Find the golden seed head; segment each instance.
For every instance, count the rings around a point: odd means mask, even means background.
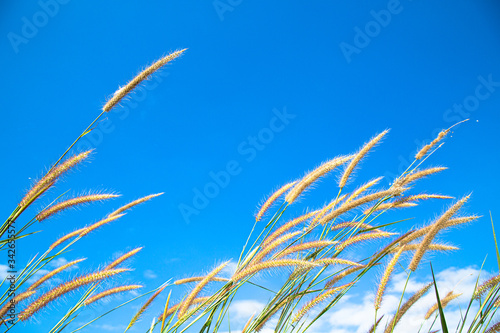
[[[103,111],[108,112],[115,106],[127,95],[138,85],[143,81],[147,79],[155,72],[172,60],[180,56],[186,49],[182,49],[184,50],[176,51],[158,60],[150,66],[145,69],[141,72],[123,87],[119,88],[114,94],[106,103],[103,107]]]

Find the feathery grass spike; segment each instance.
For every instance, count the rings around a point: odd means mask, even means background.
[[[109,217],[107,217],[89,226],[84,228],[84,230],[79,234],[81,238],[101,226],[111,222],[121,217],[126,214],[120,214]]]
[[[382,231],[379,231],[375,232],[368,232],[353,236],[338,244],[336,247],[337,250],[340,251],[346,248],[346,247],[359,242],[367,240],[380,238],[394,235],[396,234]]]
[[[454,299],[455,299],[462,295],[462,293],[458,294],[454,294],[453,291],[450,291],[444,298],[439,301],[441,301],[441,305],[443,309]],[[430,318],[433,313],[438,309],[438,303],[435,303],[428,311],[425,316],[425,318],[426,320]]]
[[[167,286],[163,286],[154,293],[143,305],[137,312],[133,317],[130,322],[125,331],[125,332],[129,330],[137,321],[140,317],[151,304],[154,300],[166,287]]]
[[[92,151],[93,150],[89,150],[76,155],[70,157],[50,171],[37,182],[33,186],[23,198],[19,204],[20,207],[24,207],[32,202],[42,194],[49,188],[53,185],[58,178],[65,173],[88,158]]]
[[[351,210],[352,209],[369,202],[387,197],[391,197],[400,194],[404,189],[397,187],[391,187],[389,189],[373,193],[343,204],[338,208],[323,217],[320,221],[321,224],[324,225],[333,219]]]
[[[465,203],[469,199],[470,195],[463,198],[456,203],[447,210],[431,227],[421,243],[419,247],[415,253],[410,264],[408,268],[412,271],[415,271],[423,256],[426,251],[436,235],[443,227],[446,221],[450,220],[453,216]]]
[[[103,107],[103,112],[108,112],[115,106],[138,85],[143,81],[147,79],[155,72],[172,60],[180,56],[186,49],[182,49],[184,50],[176,51],[158,60],[150,66],[145,69],[141,72],[123,87],[117,90],[111,98],[107,101]]]
[[[127,271],[127,269],[114,269],[116,270],[101,271],[76,278],[58,286],[45,293],[29,305],[17,316],[20,321],[25,321],[48,304],[56,299],[69,292],[85,285],[105,279],[117,274]]]
[[[139,248],[134,249],[126,253],[115,260],[107,266],[106,265],[105,270],[112,269],[119,265],[121,263],[128,259],[143,249],[143,247],[139,247]]]
[[[297,322],[308,312],[314,307],[320,303],[328,298],[333,296],[336,293],[354,284],[352,281],[351,283],[327,290],[321,294],[317,296],[303,306],[296,314],[292,320],[293,323]]]
[[[345,270],[337,274],[331,279],[325,283],[325,288],[328,289],[332,287],[338,282],[345,277],[351,274],[364,268],[366,268],[366,265],[357,265],[359,266],[352,267]]]
[[[433,167],[428,169],[420,170],[416,170],[400,178],[395,181],[395,185],[400,186],[402,186],[410,183],[424,177],[443,171],[447,169],[446,167]]]
[[[331,241],[325,241],[319,240],[317,241],[305,242],[300,244],[294,245],[284,250],[278,254],[276,258],[281,258],[286,256],[297,252],[314,248],[321,248],[329,246],[335,244],[335,242]]]
[[[164,194],[162,191],[161,193],[153,194],[140,198],[129,203],[119,208],[113,212],[108,215],[108,217],[110,217],[121,214],[123,212],[135,206],[150,200],[163,194]]]
[[[297,183],[290,191],[286,196],[285,199],[289,204],[293,203],[296,199],[304,190],[321,177],[328,173],[332,171],[339,166],[353,159],[355,155],[351,155],[347,156],[341,156],[328,161],[324,163],[317,168],[310,172]]]
[[[273,203],[287,191],[295,184],[296,184],[296,181],[294,181],[286,184],[272,194],[264,203],[258,212],[256,216],[256,221],[258,222]]]
[[[415,155],[415,159],[418,160],[419,160],[424,156],[426,155],[429,150],[439,142],[449,133],[449,129],[445,130],[442,130],[438,135],[431,143],[426,145]]]
[[[236,273],[231,279],[231,281],[236,282],[250,275],[266,269],[281,267],[292,266],[296,266],[310,268],[319,266],[319,264],[312,262],[303,260],[293,259],[281,259],[279,260],[270,260],[257,263],[241,271]]]
[[[113,194],[92,194],[90,195],[86,195],[73,198],[64,201],[49,207],[43,210],[37,214],[36,219],[40,222],[62,211],[72,207],[87,203],[105,200],[113,198],[119,197],[119,195]]]
[[[391,333],[396,326],[407,311],[424,295],[425,295],[432,285],[434,283],[429,283],[414,294],[399,308],[397,312],[392,318],[386,328],[384,333]]]
[[[140,285],[124,285],[126,286],[121,286],[112,288],[104,291],[86,299],[83,303],[87,306],[105,297],[119,293],[127,291],[133,290],[144,287]]]
[[[82,259],[75,260],[61,266],[56,269],[53,270],[43,276],[34,283],[27,289],[29,290],[33,290],[40,286],[43,283],[57,274],[70,267],[76,264],[85,260],[86,260],[86,258],[82,258]]]
[[[179,285],[194,282],[198,282],[204,279],[206,277],[204,276],[196,276],[198,277],[194,277],[181,279],[174,281],[175,286],[176,285]],[[227,282],[230,280],[226,278],[224,278],[215,277],[211,279],[211,282]]]
[[[376,310],[380,309],[383,295],[390,278],[391,275],[403,251],[403,248],[400,248],[399,250],[388,263],[386,268],[384,272],[377,291],[375,299],[375,308]]]
[[[33,295],[37,291],[32,290],[28,290],[15,296],[15,297],[4,305],[0,310],[0,319],[4,317],[7,312],[13,307],[15,308],[17,304],[24,300]]]
[[[263,241],[261,247],[265,247],[272,242],[278,237],[289,230],[302,223],[306,221],[317,214],[320,211],[318,210],[303,215],[296,218],[286,223],[276,230],[265,239]]]
[[[53,250],[53,249],[67,240],[73,237],[80,235],[85,229],[86,228],[83,228],[76,230],[65,235],[57,240],[52,244],[49,246],[49,250]]]
[[[178,314],[179,319],[186,314],[193,301],[198,295],[201,291],[211,280],[214,277],[224,268],[226,267],[229,262],[224,262],[213,270],[202,280],[198,283],[188,295],[181,305]]]
[[[346,184],[349,177],[356,166],[367,153],[388,133],[387,129],[373,138],[366,144],[360,150],[351,161],[345,170],[340,180],[339,185],[340,188],[343,188]]]

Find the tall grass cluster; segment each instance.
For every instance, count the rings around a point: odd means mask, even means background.
[[[133,207],[154,199],[163,193],[158,193],[138,198],[100,218],[97,222],[69,231],[62,237],[44,234],[45,239],[54,239],[47,249],[32,249],[32,260],[21,264],[16,262],[16,241],[23,238],[40,236],[33,231],[37,225],[70,208],[115,198],[115,193],[98,193],[65,198],[56,194],[53,203],[36,212],[34,204],[43,196],[54,195],[52,188],[71,170],[91,157],[92,151],[74,152],[73,147],[79,140],[92,131],[94,125],[139,85],[167,63],[180,56],[185,49],[165,56],[144,70],[110,97],[99,115],[41,178],[32,185],[0,228],[0,247],[5,258],[13,258],[4,263],[17,273],[7,273],[1,284],[0,311],[2,331],[29,330],[30,326],[41,323],[50,327],[49,333],[63,332],[90,331],[93,323],[106,321],[108,313],[132,306],[139,310],[130,318],[123,318],[121,323],[129,330],[139,321],[148,322],[148,332],[258,332],[266,328],[278,332],[309,332],[320,318],[342,306],[341,301],[362,279],[377,285],[373,302],[374,318],[359,318],[372,324],[368,332],[406,331],[398,325],[411,308],[426,294],[433,293],[436,301],[421,320],[431,322],[429,331],[500,332],[500,324],[493,319],[499,304],[500,274],[484,282],[479,276],[472,296],[456,328],[448,327],[443,309],[462,295],[453,291],[443,296],[433,279],[415,293],[403,292],[396,312],[391,315],[381,312],[386,290],[395,272],[403,272],[408,278],[418,269],[429,269],[427,253],[458,251],[457,247],[436,241],[437,237],[443,230],[474,222],[479,216],[461,214],[461,209],[471,199],[468,193],[457,199],[442,194],[414,192],[414,185],[422,179],[444,171],[445,167],[426,167],[426,158],[436,151],[452,129],[445,129],[430,143],[419,150],[412,164],[387,187],[380,186],[382,176],[356,186],[351,184],[352,175],[362,161],[388,134],[387,130],[375,135],[356,151],[330,159],[292,182],[283,185],[262,204],[248,238],[237,260],[221,263],[206,274],[185,278],[165,277],[165,283],[140,295],[141,285],[132,284],[119,277],[131,269],[125,264],[131,257],[140,256],[141,247],[137,247],[96,271],[84,272],[79,268],[72,278],[60,283],[53,282],[63,271],[83,265],[85,259],[70,251],[74,244],[90,237],[97,231],[105,233],[106,225],[116,222]],[[392,226],[400,222],[383,220],[388,211],[413,207],[426,200],[440,200],[444,202],[444,212],[428,225],[397,234],[390,231]],[[231,326],[230,309],[243,287],[267,289],[271,294],[262,310],[249,317],[242,327]],[[307,192],[312,190],[315,183],[332,172],[340,173],[332,198],[324,206],[306,210],[304,214],[292,217],[285,213],[290,206],[307,205]],[[83,325],[75,325],[76,319],[93,304],[102,313]],[[266,281],[254,277],[268,271],[279,276],[280,288],[266,286]],[[351,259],[348,254],[368,243],[376,250],[357,260]],[[110,309],[101,299],[113,297],[120,293],[127,296],[127,301]],[[73,260],[55,269],[48,268],[63,255],[71,256]],[[166,295],[166,302],[161,302],[161,314],[148,311],[153,303],[159,303],[161,293]],[[65,314],[59,318],[52,316],[53,304],[65,308]],[[172,289],[190,287],[183,297],[172,297]],[[112,279],[119,282],[110,287],[104,282]],[[228,275],[227,267],[235,267]]]

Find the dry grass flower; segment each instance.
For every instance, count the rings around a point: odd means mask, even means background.
[[[121,263],[128,259],[143,249],[143,247],[139,247],[139,248],[134,249],[126,253],[115,260],[107,266],[106,265],[105,270],[112,269],[119,265]]]
[[[453,291],[450,291],[444,298],[440,300],[442,308],[444,309],[451,301],[457,298],[462,295],[462,293],[458,294],[454,294]],[[438,303],[436,302],[427,312],[425,316],[425,318],[426,320],[430,318],[433,313],[438,309]]]
[[[346,184],[349,177],[356,166],[367,153],[388,133],[387,129],[373,138],[366,144],[359,151],[354,157],[346,168],[340,180],[339,185],[340,188],[343,188]]]
[[[126,286],[121,286],[108,289],[91,297],[87,298],[83,303],[87,306],[105,297],[119,293],[132,290],[138,289],[144,287],[140,285],[124,285]]]
[[[57,274],[70,267],[76,264],[85,260],[86,260],[86,258],[82,258],[82,259],[75,260],[61,266],[56,269],[53,270],[43,276],[34,283],[27,289],[29,290],[34,290],[46,281],[48,280]]]
[[[354,158],[354,155],[347,156],[341,156],[328,161],[324,163],[317,168],[307,174],[294,186],[286,196],[285,199],[289,204],[293,203],[296,199],[304,190],[321,177],[328,173],[332,171],[339,166],[349,161]]]
[[[117,90],[109,100],[105,104],[102,109],[104,112],[108,112],[115,106],[127,95],[138,85],[143,81],[148,79],[151,75],[169,62],[180,56],[186,49],[182,49],[184,50],[176,51],[158,60],[150,66],[145,69],[141,72],[123,87]]]
[[[256,216],[256,220],[257,222],[261,220],[261,219],[265,213],[278,198],[280,197],[294,185],[298,182],[294,181],[286,184],[273,193],[264,203],[261,207]]]
[[[73,156],[67,159],[63,162],[57,166],[53,168],[35,184],[32,187],[22,199],[19,204],[20,207],[24,207],[32,202],[42,194],[55,183],[56,180],[65,173],[88,158],[92,151],[93,150],[89,150]]]
[[[37,214],[36,219],[40,222],[48,218],[53,215],[75,206],[92,202],[101,201],[113,198],[119,197],[119,195],[113,194],[93,194],[89,195],[86,195],[73,198],[66,200],[42,210],[41,212]]]
[[[384,333],[391,333],[404,315],[423,295],[425,295],[430,288],[434,283],[429,283],[414,294],[399,308],[397,312],[392,318],[386,328]]]
[[[415,271],[423,256],[426,251],[436,235],[443,227],[446,222],[453,217],[453,216],[465,203],[469,199],[470,195],[468,195],[460,200],[448,209],[432,226],[427,233],[413,257],[408,269]]]
[[[19,321],[25,321],[48,304],[56,299],[69,292],[85,285],[105,279],[117,274],[127,271],[127,269],[117,269],[113,270],[101,271],[76,278],[60,285],[43,294],[37,299],[26,307],[18,316]]]
[[[108,215],[108,217],[112,217],[113,216],[118,215],[131,208],[135,206],[150,200],[163,194],[164,194],[162,191],[161,193],[153,194],[137,199],[119,208]]]

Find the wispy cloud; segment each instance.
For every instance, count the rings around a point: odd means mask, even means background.
[[[375,320],[374,300],[375,296],[374,291],[368,292],[361,292],[355,289],[341,299],[339,303],[312,325],[308,333],[365,333],[372,326]],[[456,293],[464,293],[461,297],[449,304],[445,309],[445,314],[449,328],[455,329],[461,318],[461,309],[467,308],[471,296],[480,270],[473,267],[458,268],[452,267],[436,274],[436,280],[441,297],[452,290]],[[436,303],[436,297],[433,288],[417,302],[406,314],[393,332],[417,332],[423,322],[422,332],[428,332],[434,317],[424,322],[424,316],[430,307]],[[382,306],[376,316],[386,315],[379,325],[385,326],[395,312],[400,302],[401,295],[405,287],[407,277],[405,273],[394,275],[383,299]],[[241,328],[252,315],[262,310],[265,305],[262,301],[251,299],[234,301],[230,309],[231,322],[235,323],[235,328]],[[429,275],[410,278],[406,287],[404,300],[426,284],[432,281],[432,277]],[[271,320],[262,332],[273,332],[275,321]],[[319,313],[321,306],[316,309],[311,310],[308,315],[310,319]],[[440,324],[438,319],[432,329],[440,329]],[[485,279],[490,275],[485,272],[480,273]],[[472,308],[472,313],[478,309]]]
[[[143,274],[146,279],[153,279],[157,278],[157,274],[154,271],[150,270],[145,270]]]

